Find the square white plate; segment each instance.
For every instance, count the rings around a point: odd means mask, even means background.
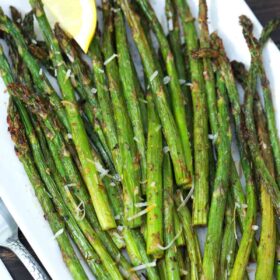
[[[24,234],[28,240],[50,275],[55,280],[62,280],[72,279],[64,264],[57,244],[54,240],[53,235],[48,224],[45,220],[40,206],[35,196],[32,188],[22,166],[15,155],[13,144],[7,131],[6,114],[8,99],[8,95],[5,91],[5,86],[0,78],[0,195]],[[250,56],[239,25],[239,16],[243,14],[247,15],[254,22],[256,35],[260,34],[261,28],[260,24],[247,5],[243,0],[209,0],[209,19],[212,31],[216,29],[222,37],[229,57],[244,62],[247,66],[250,61]],[[280,99],[279,95],[280,89],[279,69],[280,63],[280,53],[274,43],[269,42],[264,52],[265,61],[265,65],[271,84],[277,119],[278,129],[280,124]],[[5,13],[10,14],[8,6],[13,5],[23,12],[28,12],[30,8],[27,0],[1,0],[1,5]],[[157,12],[161,21],[164,22],[164,0],[150,0]],[[197,15],[197,6],[198,0],[189,0],[194,15]]]

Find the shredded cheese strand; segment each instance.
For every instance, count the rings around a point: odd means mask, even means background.
[[[114,53],[114,54],[104,61],[104,65],[106,65],[111,62],[111,61],[117,57],[118,57],[118,55]]]
[[[64,187],[68,192],[70,187],[74,187],[77,185],[74,183],[71,183],[64,185]]]
[[[171,78],[169,76],[165,76],[163,79],[163,83],[166,85],[167,84],[171,81]]]
[[[166,250],[170,248],[179,237],[181,235],[182,231],[182,226],[179,231],[175,237],[173,238],[169,244],[165,246],[161,246],[159,243],[157,246],[158,248],[162,250]]]
[[[133,267],[132,269],[131,267],[131,271],[138,271],[143,270],[147,268],[154,267],[156,267],[156,260],[155,260],[152,262],[148,263]]]
[[[238,239],[237,235],[236,224],[236,211],[237,207],[240,207],[238,203],[235,203],[234,211],[233,216],[234,227],[234,231],[235,239],[237,240]]]
[[[208,137],[209,140],[212,140],[212,142],[214,145],[218,137],[218,136],[217,132],[216,134],[212,135],[214,134],[209,134]]]
[[[145,209],[139,212],[132,216],[127,218],[128,222],[129,221],[133,220],[139,217],[144,215],[150,211],[155,208],[155,205],[150,205],[152,206],[149,206]]]
[[[85,218],[86,211],[85,210],[85,205],[84,201],[79,201],[81,202],[77,205],[76,209],[77,219],[81,221],[82,220]],[[82,210],[81,208],[82,206]]]
[[[56,239],[61,235],[63,234],[64,230],[64,228],[62,228],[55,233],[53,238]]]
[[[187,203],[191,197],[194,191],[194,182],[192,182],[192,187],[189,192],[185,199],[184,199],[177,209],[178,211],[187,204]]]
[[[150,80],[151,83],[156,77],[157,77],[158,73],[157,69],[151,76],[149,80]]]
[[[135,206],[138,208],[144,207],[148,206],[148,202],[138,202],[140,203],[136,203]]]

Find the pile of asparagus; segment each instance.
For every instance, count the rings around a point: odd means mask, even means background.
[[[269,83],[262,61],[262,51],[271,34],[280,24],[279,20],[271,21],[258,39],[254,37],[252,24],[246,16],[239,17],[244,36],[251,54],[251,65],[247,70],[241,62],[229,62],[222,42],[217,33],[209,34],[206,0],[199,0],[198,31],[187,0],[165,0],[168,30],[166,34],[148,0],[118,1],[103,0],[99,25],[103,32],[97,32],[86,56],[58,24],[52,30],[46,17],[41,0],[29,0],[33,10],[22,18],[16,8],[11,7],[12,20],[0,11],[0,33],[9,49],[9,61],[0,47],[0,73],[10,95],[8,110],[9,129],[18,156],[23,165],[61,250],[62,256],[74,279],[88,279],[70,242],[71,237],[96,279],[192,279],[248,279],[247,265],[256,261],[256,279],[280,279],[280,239],[276,221],[280,216],[280,147]],[[37,41],[34,30],[34,14],[38,22],[45,41]],[[200,242],[196,231],[202,227],[207,229],[206,240]],[[240,102],[237,84],[244,90],[244,100]],[[264,103],[259,94],[258,80],[261,85]],[[232,142],[238,151],[232,153]],[[54,80],[60,89],[54,87]]]

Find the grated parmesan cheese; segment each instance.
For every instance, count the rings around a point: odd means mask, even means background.
[[[157,260],[153,260],[155,261],[148,263],[133,267],[134,268],[131,268],[132,271],[136,271],[145,270],[146,268],[155,267],[156,267],[156,264]]]
[[[134,135],[133,140],[138,143],[139,143],[139,141],[137,137],[135,136]]]
[[[172,31],[174,29],[173,26],[173,21],[174,20],[170,19],[168,21],[168,27],[169,31]]]
[[[257,225],[252,225],[252,229],[255,231],[257,231],[259,228],[259,226]]]
[[[144,207],[148,206],[148,202],[138,202],[140,203],[136,203],[135,206],[138,208]]]
[[[113,13],[118,13],[120,10],[120,8],[113,8],[112,6],[111,11],[115,12]]]
[[[91,93],[95,94],[96,92],[97,94],[97,89],[96,88],[92,88],[91,91]]]
[[[122,232],[124,228],[124,226],[119,225],[118,227],[117,225],[117,230],[120,232]]]
[[[67,56],[70,62],[73,63],[74,61],[74,57],[69,54],[67,54]]]
[[[187,204],[187,203],[192,196],[192,195],[194,191],[194,182],[192,182],[192,187],[189,192],[185,199],[184,199],[177,209],[178,211]]]
[[[155,208],[155,205],[151,205],[153,206],[149,206],[145,209],[139,212],[132,216],[127,218],[128,221],[131,221],[135,219],[144,215],[150,211],[154,208]]]
[[[76,209],[77,219],[79,220],[83,220],[85,217],[86,212],[85,209],[85,205],[84,201],[82,201],[77,205]]]
[[[179,237],[181,235],[182,231],[182,226],[179,231],[175,237],[173,238],[169,244],[165,246],[160,246],[162,245],[158,244],[158,248],[162,250],[166,250],[170,248]]]
[[[156,186],[156,182],[153,181],[150,185],[151,187],[155,187]]]
[[[163,79],[163,83],[166,85],[167,84],[171,81],[171,78],[169,76],[165,76]]]
[[[55,233],[53,238],[56,239],[61,235],[63,234],[64,230],[64,228],[62,228]]]
[[[97,170],[100,174],[101,179],[102,178],[107,175],[109,174],[109,170],[104,168],[99,162],[94,162],[95,166]]]
[[[218,136],[217,132],[216,134],[212,135],[214,134],[209,134],[208,137],[209,140],[212,140],[213,145],[216,141],[218,137]]]
[[[151,83],[158,75],[158,71],[156,70],[151,76],[149,80],[150,80]]]
[[[104,61],[104,65],[106,65],[111,62],[111,61],[117,57],[118,57],[118,55],[114,53],[113,55]]]
[[[163,151],[165,154],[169,152],[170,150],[168,146],[164,146],[166,147],[163,147]]]
[[[65,81],[66,81],[70,78],[71,74],[71,69],[68,69],[65,76]]]
[[[64,188],[69,191],[69,187],[74,187],[77,185],[74,183],[71,183],[64,185]]]

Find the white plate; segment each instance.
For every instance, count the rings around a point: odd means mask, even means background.
[[[16,221],[50,275],[55,280],[62,280],[72,279],[63,262],[59,249],[56,243],[53,239],[53,235],[47,223],[44,219],[42,211],[27,177],[22,166],[15,155],[13,144],[7,131],[6,114],[8,95],[5,91],[5,86],[0,78],[0,186],[0,195]],[[224,40],[225,46],[230,59],[235,59],[244,62],[247,66],[250,61],[250,56],[239,25],[238,19],[241,14],[249,16],[254,22],[257,36],[261,30],[261,26],[247,5],[243,0],[209,0],[209,19],[212,30],[217,30]],[[271,42],[269,42],[264,52],[265,64],[271,84],[277,119],[278,129],[280,124],[280,99],[279,95],[280,89],[279,69],[280,61],[280,53],[275,45]],[[1,0],[1,5],[5,12],[9,14],[9,5],[14,5],[23,12],[29,11],[30,7],[27,0]],[[164,0],[150,0],[155,7],[161,21],[163,21],[164,4]],[[195,16],[197,13],[197,4],[198,0],[191,0],[192,10]],[[275,95],[278,91],[278,97]]]

